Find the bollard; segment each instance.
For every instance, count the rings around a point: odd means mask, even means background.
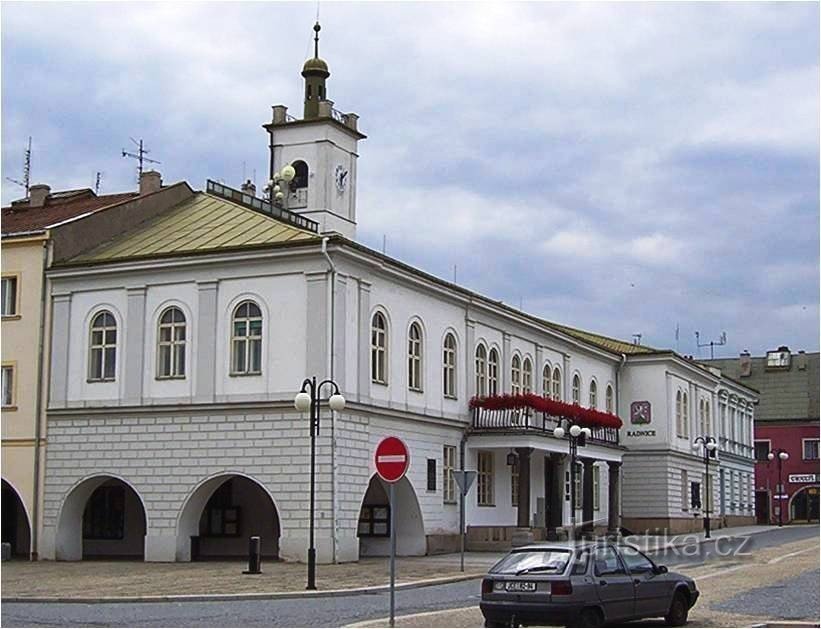
[[[261,574],[261,545],[259,536],[251,536],[249,539],[249,549],[248,570],[243,572],[243,574]]]

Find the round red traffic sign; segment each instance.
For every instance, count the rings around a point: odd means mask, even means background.
[[[374,458],[377,473],[383,481],[390,483],[394,483],[400,480],[406,473],[410,463],[410,456],[408,448],[402,440],[397,437],[390,436],[383,439],[378,445],[376,449]]]

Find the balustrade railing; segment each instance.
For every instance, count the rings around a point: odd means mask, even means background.
[[[493,409],[473,408],[471,428],[473,432],[495,431],[500,432],[533,431],[551,434],[559,424],[559,418],[528,408],[491,410]],[[619,432],[617,428],[597,426],[590,426],[591,434],[590,441],[610,445],[619,445]]]

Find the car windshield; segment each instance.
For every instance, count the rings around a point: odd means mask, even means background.
[[[559,574],[563,573],[569,561],[571,554],[569,550],[557,549],[546,549],[542,550],[529,550],[515,551],[506,556],[491,569],[491,573],[502,574],[524,574],[530,572],[543,572]]]

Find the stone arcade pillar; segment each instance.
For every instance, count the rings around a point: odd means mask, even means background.
[[[530,526],[530,480],[531,454],[533,449],[528,447],[516,448],[519,470],[518,485],[517,529],[514,532],[511,539],[512,546],[519,546],[534,542],[533,535]]]
[[[594,506],[593,501],[594,497],[593,476],[595,459],[585,458],[581,459],[583,466],[582,511],[582,533],[586,535],[592,534],[593,529],[594,511]]]
[[[620,462],[608,462],[608,536],[617,536],[619,531],[619,515],[620,477]]]
[[[545,458],[545,487],[547,540],[558,540],[558,530],[563,524],[563,471],[561,463],[564,455],[558,454],[551,454]]]

